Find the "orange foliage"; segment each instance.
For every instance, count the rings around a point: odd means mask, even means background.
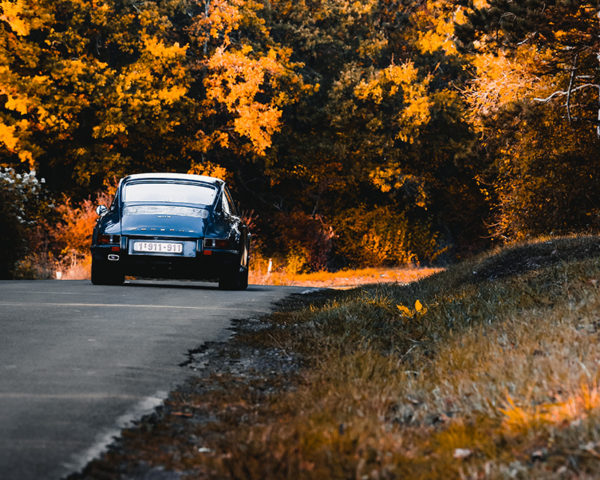
[[[515,433],[526,432],[530,429],[547,425],[560,425],[583,418],[600,408],[600,387],[582,382],[580,390],[567,398],[563,401],[526,407],[517,406],[511,397],[507,396],[507,407],[501,410],[505,417],[503,425],[508,430]]]
[[[64,272],[61,278],[85,278],[89,277],[90,254],[89,250],[91,242],[92,231],[98,217],[95,210],[99,204],[110,205],[111,197],[106,193],[98,193],[93,200],[89,198],[78,204],[74,205],[69,197],[64,197],[64,203],[58,206],[56,210],[60,217],[60,221],[50,229],[50,234],[58,248],[58,270]]]
[[[226,181],[231,177],[230,173],[223,167],[218,164],[208,161],[201,163],[193,163],[187,173],[189,174],[202,175],[214,177]]]
[[[256,59],[252,58],[252,47],[245,45],[241,50],[233,51],[227,51],[223,48],[218,49],[209,60],[207,65],[211,73],[204,81],[207,91],[207,106],[213,104],[221,104],[234,118],[232,123],[233,131],[251,142],[252,150],[262,156],[271,145],[271,137],[280,127],[281,110],[278,105],[278,97],[273,98],[269,103],[258,102],[257,97],[264,92],[265,85],[275,86],[276,78],[284,74],[285,70],[282,62],[287,62],[286,53],[281,51],[270,50],[267,56],[261,56]],[[220,142],[230,143],[220,138]]]

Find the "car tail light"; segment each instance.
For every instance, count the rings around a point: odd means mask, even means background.
[[[230,245],[230,243],[228,239],[210,239],[208,238],[204,240],[204,247],[207,248],[227,249]]]
[[[102,234],[98,235],[98,244],[120,244],[120,235],[111,235]]]

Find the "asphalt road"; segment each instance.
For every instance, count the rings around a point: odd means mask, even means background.
[[[129,282],[122,286],[92,286],[89,281],[0,281],[0,478],[6,480],[57,479],[81,468],[102,450],[127,422],[140,417],[162,402],[170,389],[184,380],[191,371],[178,365],[186,360],[186,352],[206,342],[226,340],[231,333],[228,329],[231,319],[258,316],[271,310],[272,303],[300,289],[289,287],[251,287],[243,292],[221,291],[211,284],[183,282]]]

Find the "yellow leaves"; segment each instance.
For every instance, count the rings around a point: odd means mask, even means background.
[[[386,168],[377,167],[376,169],[369,174],[371,182],[376,186],[384,193],[391,192],[392,187],[397,188],[402,187],[396,179],[401,178],[401,169],[397,166],[391,166]]]
[[[372,183],[384,193],[390,192],[393,189],[400,189],[408,185],[412,193],[414,204],[426,210],[430,200],[425,187],[426,183],[423,178],[404,173],[398,164],[392,164],[385,167],[377,167],[374,171],[370,172],[369,177]]]
[[[25,161],[32,170],[34,167],[34,160],[33,155],[30,151],[25,149],[20,143],[18,132],[27,128],[28,124],[24,121],[20,121],[13,125],[6,125],[4,122],[0,121],[0,144],[3,144],[8,151],[12,153],[16,153],[19,159],[23,164]]]
[[[408,143],[412,143],[420,128],[429,122],[432,104],[432,100],[428,94],[428,88],[432,77],[419,78],[419,71],[412,62],[408,61],[401,65],[392,64],[387,68],[373,72],[370,79],[361,81],[354,89],[354,94],[359,100],[370,101],[378,106],[383,102],[389,100],[401,101],[402,108],[397,112],[396,119],[397,132],[396,138]]]
[[[229,37],[232,32],[238,29],[243,19],[242,13],[240,9],[242,2],[238,1],[214,0],[206,4],[205,14],[197,16],[193,29],[200,43],[205,43],[212,39],[221,39],[223,45],[229,45],[230,41]]]
[[[9,94],[7,96],[7,100],[4,105],[6,109],[18,112],[19,114],[24,115],[28,112],[28,109],[30,102],[26,97],[22,96],[13,96]]]
[[[188,90],[187,87],[175,85],[176,86],[164,88],[159,90],[157,94],[158,98],[167,104],[171,104],[180,99],[186,94]]]
[[[89,69],[90,65],[90,61],[84,61],[78,58],[76,59],[68,59],[63,62],[64,72],[65,75],[74,79],[86,73]]]
[[[401,304],[400,304],[396,306],[402,316],[411,317],[413,316],[413,312],[407,307]]]
[[[100,138],[113,136],[118,134],[127,132],[127,126],[123,123],[111,123],[107,124],[103,124],[93,128],[93,134],[94,138]]]
[[[267,148],[271,147],[271,136],[279,129],[281,116],[282,112],[278,108],[265,105],[258,102],[254,102],[248,105],[243,105],[237,108],[238,117],[234,121],[234,128],[235,132],[250,139],[257,154],[263,155]]]
[[[114,97],[111,101],[121,109],[120,115],[125,111],[133,115],[135,119],[148,115],[158,116],[165,107],[171,106],[182,100],[188,92],[190,79],[189,74],[184,67],[182,61],[188,46],[181,47],[176,43],[170,47],[157,38],[143,35],[145,52],[140,59],[123,70],[114,80]],[[110,129],[105,133],[110,134]]]
[[[0,142],[4,144],[9,151],[14,151],[16,147],[18,142],[18,138],[15,134],[16,127],[7,125],[0,121]]]
[[[173,45],[169,46],[159,39],[155,37],[147,35],[143,35],[142,39],[146,50],[151,55],[162,60],[174,60],[185,56],[188,47],[186,46],[181,47],[177,41]]]
[[[226,181],[231,176],[227,169],[216,163],[208,161],[204,161],[203,163],[193,163],[187,173],[190,174],[203,175],[218,178]]]
[[[408,85],[417,81],[418,70],[411,61],[400,65],[391,65],[383,71],[384,77],[395,86]],[[396,93],[393,89],[392,94]]]
[[[30,23],[23,19],[29,8],[24,0],[17,0],[15,1],[4,1],[0,2],[0,9],[4,12],[0,16],[0,20],[7,22],[10,26],[13,32],[20,36],[25,36],[29,34],[31,28]]]
[[[0,12],[1,10],[0,20],[6,22],[17,36],[23,37],[29,35],[32,30],[39,29],[52,20],[52,16],[35,0],[2,0],[0,3]]]
[[[457,50],[454,38],[456,24],[464,24],[467,20],[466,15],[468,11],[465,8],[447,0],[428,0],[426,9],[415,14],[420,27],[417,32],[417,36],[416,45],[422,53],[432,53],[438,50],[443,50],[446,54],[453,55],[457,54]]]
[[[415,311],[418,313],[422,311],[423,310],[423,306],[420,300],[416,300],[415,303]]]
[[[417,48],[423,53],[432,53],[436,51],[441,50],[450,55],[457,55],[458,53],[455,41],[455,25],[461,25],[467,22],[467,15],[471,10],[448,0],[428,0],[425,9],[415,12],[413,20],[418,24],[416,44]],[[487,4],[487,0],[475,0],[472,5],[476,8],[484,8]]]
[[[454,30],[454,21],[451,19],[443,19],[437,24],[435,29],[428,30],[419,32],[419,38],[417,42],[417,46],[422,53],[432,53],[441,49],[449,54],[456,54],[457,52],[456,46],[453,38]]]
[[[409,130],[412,130],[419,126],[427,124],[430,118],[430,110],[432,103],[429,97],[425,96],[420,96],[414,92],[415,94],[409,98],[409,101],[400,118],[401,118],[402,123],[410,124]],[[409,135],[401,132],[397,136],[404,141],[409,141]]]
[[[396,305],[397,309],[400,313],[401,317],[411,319],[413,319],[419,316],[425,315],[427,312],[427,310],[417,298],[414,305],[414,309],[410,309],[410,308],[404,305],[400,304]]]
[[[18,153],[19,160],[23,163],[27,163],[30,169],[34,169],[35,165],[34,157],[33,156],[31,152],[26,150],[23,150]]]
[[[480,54],[473,58],[473,64],[476,69],[476,75],[471,85],[465,92],[466,99],[471,105],[471,110],[474,123],[478,125],[476,119],[496,112],[506,105],[518,101],[543,93],[544,85],[543,80],[535,74],[536,66],[546,60],[545,56],[534,46],[522,45],[508,55],[503,51],[487,54]]]
[[[265,91],[266,86],[276,87],[277,77],[284,76],[287,72],[282,61],[287,62],[286,53],[272,49],[265,55],[255,58],[251,55],[253,50],[250,45],[245,45],[237,51],[227,51],[223,48],[219,48],[206,64],[212,73],[204,81],[207,91],[207,98],[209,102],[223,105],[228,112],[233,115],[232,127],[235,133],[250,140],[254,152],[262,156],[271,145],[271,137],[280,128],[281,111],[277,103],[287,101],[285,96],[273,96],[268,103],[256,100],[258,96]]]
[[[375,8],[376,4],[373,0],[367,1],[356,1],[348,2],[347,12],[349,13],[351,12],[357,14],[364,15],[369,13]]]
[[[409,88],[412,83],[416,82],[418,71],[412,62],[409,61],[401,65],[391,65],[385,69],[377,71],[369,81],[361,81],[354,91],[356,97],[362,100],[370,99],[378,105],[383,99],[383,94],[385,86],[389,95],[396,95],[402,87]]]

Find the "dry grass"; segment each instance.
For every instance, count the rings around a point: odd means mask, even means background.
[[[355,287],[368,284],[385,283],[392,283],[407,284],[441,271],[439,268],[399,267],[395,268],[370,268],[332,272],[323,271],[306,274],[298,274],[281,269],[268,273],[266,269],[260,269],[250,270],[249,283],[259,285],[283,285],[325,288]],[[52,276],[65,280],[79,280],[90,279],[91,256],[89,254],[81,258],[65,257],[62,262],[57,262]]]
[[[439,268],[398,267],[396,268],[370,268],[351,270],[344,270],[336,272],[328,272],[324,271],[305,274],[288,272],[284,269],[268,273],[264,268],[250,271],[250,283],[264,285],[284,285],[314,287],[322,288],[355,287],[363,285],[389,282],[392,283],[407,284],[441,271]]]
[[[405,286],[382,284],[340,293],[321,305],[273,315],[271,328],[247,335],[239,341],[302,355],[304,366],[291,391],[265,390],[258,396],[256,386],[233,382],[230,395],[213,399],[210,392],[193,400],[201,406],[212,400],[218,419],[192,429],[210,454],[176,449],[166,458],[142,457],[149,463],[187,472],[190,478],[273,478],[306,479],[339,478],[363,479],[424,478],[597,478],[600,466],[600,237],[552,239],[501,250]],[[165,451],[165,444],[154,444],[154,451]],[[219,429],[217,437],[207,433]]]
[[[290,478],[587,478],[600,469],[599,381],[600,349],[598,342],[600,331],[600,239],[589,237],[552,240],[506,249],[405,287],[381,285],[354,291],[321,307],[279,317],[279,328],[270,333],[269,341],[302,354],[310,365],[296,391],[277,400],[265,414],[265,425],[249,425],[236,433],[238,440],[221,453],[220,462],[236,478],[277,478],[282,472],[272,468],[284,462]]]

